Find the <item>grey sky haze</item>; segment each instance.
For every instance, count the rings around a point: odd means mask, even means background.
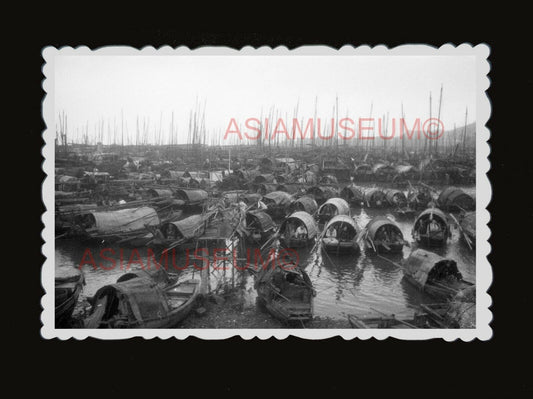
[[[55,114],[64,111],[68,118],[69,134],[71,139],[76,137],[76,130],[89,123],[89,136],[94,137],[96,123],[103,118],[107,135],[108,124],[117,126],[120,132],[122,111],[130,136],[135,131],[136,117],[149,121],[151,130],[159,129],[161,120],[163,136],[168,134],[172,111],[180,142],[185,142],[190,110],[195,110],[195,103],[205,104],[205,124],[210,135],[223,134],[232,117],[244,125],[245,118],[265,116],[272,106],[280,112],[280,116],[292,118],[295,107],[299,101],[299,118],[314,118],[315,97],[318,97],[318,117],[331,118],[336,96],[339,100],[339,117],[362,118],[368,117],[373,102],[373,117],[381,117],[389,112],[390,118],[400,118],[402,101],[407,120],[429,118],[429,94],[431,90],[433,99],[433,116],[436,117],[441,83],[444,87],[441,118],[447,130],[464,124],[465,108],[469,109],[469,122],[475,121],[476,65],[475,56],[200,56],[60,56],[56,58],[55,79]],[[113,138],[104,136],[104,142],[109,143]]]

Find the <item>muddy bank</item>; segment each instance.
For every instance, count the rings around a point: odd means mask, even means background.
[[[209,328],[213,329],[217,328],[228,329],[260,329],[295,328],[351,328],[347,320],[339,320],[326,317],[314,317],[314,319],[303,326],[301,325],[288,326],[274,318],[265,310],[256,305],[249,305],[245,299],[245,296],[242,290],[237,290],[223,295],[210,295],[200,301],[196,310],[191,313],[189,317],[180,324],[177,328]]]

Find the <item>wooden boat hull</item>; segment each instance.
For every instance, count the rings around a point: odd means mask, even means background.
[[[281,300],[273,300],[269,302],[264,301],[262,306],[276,319],[286,324],[301,323],[305,323],[313,319],[313,302],[307,303],[303,302],[299,303],[288,303]]]
[[[196,280],[189,280],[178,285],[188,284],[189,283],[195,286],[194,291],[190,297],[186,299],[182,306],[177,309],[173,311],[165,318],[146,321],[143,326],[137,327],[138,328],[169,328],[174,327],[186,318],[194,308],[200,291],[200,282]]]
[[[60,328],[68,326],[69,321],[72,315],[85,282],[82,272],[78,269],[70,267],[62,267],[56,268],[55,283],[55,325]]]
[[[441,234],[437,235],[431,236],[420,236],[420,235],[415,237],[415,241],[421,246],[430,247],[440,247],[445,246],[447,242],[447,238],[445,237]]]
[[[398,254],[403,252],[403,243],[401,244],[393,244],[385,246],[381,244],[375,244],[373,245],[369,243],[367,243],[367,249],[369,249],[378,254]]]
[[[56,305],[55,310],[55,323],[56,327],[59,327],[67,325],[72,315],[82,290],[82,283],[77,284],[74,290],[70,296],[64,301]]]
[[[360,247],[356,241],[343,241],[323,239],[322,242],[322,247],[326,252],[336,254],[356,254],[360,253]]]
[[[86,328],[170,328],[175,326],[185,318],[193,310],[200,292],[200,281],[192,279],[172,284],[163,288],[156,288],[155,284],[142,280],[144,287],[135,295],[135,289],[126,289],[120,284],[127,284],[128,281],[139,278],[135,276],[126,280],[120,281],[116,284],[104,287],[96,293],[92,311],[84,323]],[[107,303],[111,290],[120,291],[120,300],[128,302],[123,306],[117,305],[116,307],[122,309],[137,309],[133,313],[121,314],[107,314],[109,307]],[[142,301],[151,301],[148,306],[155,309],[150,315],[139,318],[140,310],[143,306]],[[161,309],[169,309],[162,313]],[[111,299],[116,300],[116,294]],[[161,306],[155,306],[158,302]]]
[[[422,291],[428,295],[436,299],[445,301],[448,300],[454,296],[460,291],[466,288],[473,286],[474,284],[465,280],[461,280],[452,286],[437,285],[430,283],[425,284],[422,288]],[[404,275],[405,280],[420,289],[420,284],[414,279],[409,275]]]
[[[304,323],[312,319],[313,315],[313,299],[316,294],[308,275],[294,263],[294,268],[290,269],[277,267],[261,270],[256,277],[254,285],[258,293],[257,301],[258,305],[268,311],[272,316],[286,324],[299,323]]]
[[[280,238],[280,245],[286,248],[304,248],[309,247],[313,245],[314,240],[293,238]]]

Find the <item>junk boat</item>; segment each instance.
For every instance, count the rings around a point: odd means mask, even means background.
[[[356,254],[360,253],[360,248],[357,239],[359,231],[355,221],[350,217],[346,215],[339,215],[332,218],[325,227],[322,239],[322,248],[327,252],[341,254],[349,253]]]
[[[79,296],[85,283],[84,276],[80,269],[72,267],[61,266],[55,268],[55,323],[56,327],[62,327],[67,326],[73,312]]]
[[[471,282],[465,281],[459,271],[455,260],[444,258],[432,252],[427,251],[423,249],[417,249],[411,253],[409,257],[403,262],[404,279],[426,293],[436,298],[445,300],[451,298],[463,289],[473,286]]]
[[[309,277],[305,271],[296,264],[279,266],[276,262],[272,262],[272,266],[260,269],[256,276],[254,286],[257,290],[259,306],[263,307],[274,317],[287,324],[291,324],[296,322],[305,323],[313,318],[313,299],[316,294]]]
[[[167,328],[174,327],[188,315],[194,307],[200,291],[200,280],[190,279],[182,282],[171,281],[165,271],[161,269],[152,275],[146,272],[128,273],[119,278],[115,284],[107,285],[98,290],[92,300],[92,306],[90,314],[84,321],[84,328]]]
[[[446,245],[447,241],[451,234],[446,215],[439,208],[429,208],[424,211],[417,217],[413,226],[412,233],[413,239],[420,244],[430,247],[442,246]]]
[[[318,231],[315,221],[311,215],[306,212],[301,211],[292,213],[281,225],[279,231],[280,233],[280,242],[283,247],[290,248],[295,248],[308,247],[315,241]]]

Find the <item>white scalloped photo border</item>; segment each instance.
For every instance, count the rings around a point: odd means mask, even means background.
[[[476,45],[464,44],[457,46],[446,44],[438,48],[423,44],[408,44],[391,48],[381,45],[373,47],[365,45],[357,47],[346,45],[337,50],[326,46],[304,46],[291,50],[284,46],[274,48],[246,46],[239,50],[226,47],[203,47],[192,50],[187,47],[172,48],[166,45],[158,49],[152,47],[136,48],[121,46],[110,46],[92,50],[87,47],[43,48],[42,55],[45,62],[42,69],[44,76],[42,86],[46,94],[43,101],[42,113],[46,128],[43,134],[45,144],[41,151],[44,158],[43,169],[46,175],[42,188],[42,197],[46,209],[41,218],[44,224],[42,252],[46,258],[41,273],[42,283],[45,293],[41,300],[43,310],[41,314],[42,327],[41,332],[43,339],[82,339],[92,337],[103,339],[121,339],[135,337],[168,339],[172,337],[183,339],[193,336],[203,339],[225,339],[236,335],[246,340],[256,337],[263,339],[271,338],[282,339],[292,336],[308,339],[322,339],[338,336],[348,340],[355,338],[364,339],[375,338],[381,340],[390,337],[406,340],[419,340],[442,338],[447,341],[457,340],[470,341],[474,339],[489,340],[492,336],[490,307],[493,302],[488,292],[493,276],[487,257],[492,249],[488,241],[491,233],[488,224],[490,217],[487,207],[493,194],[487,174],[490,168],[488,157],[490,152],[488,141],[490,133],[486,125],[491,113],[491,105],[486,92],[490,84],[488,76],[490,65],[488,59],[490,50],[487,44]],[[428,56],[476,56],[476,216],[477,230],[476,261],[476,329],[180,329],[118,329],[114,330],[80,329],[56,329],[54,313],[55,238],[54,197],[55,146],[54,117],[56,113],[54,101],[55,77],[55,60],[57,56],[80,56],[101,55],[126,56],[260,56],[371,56],[403,56],[407,55]]]

